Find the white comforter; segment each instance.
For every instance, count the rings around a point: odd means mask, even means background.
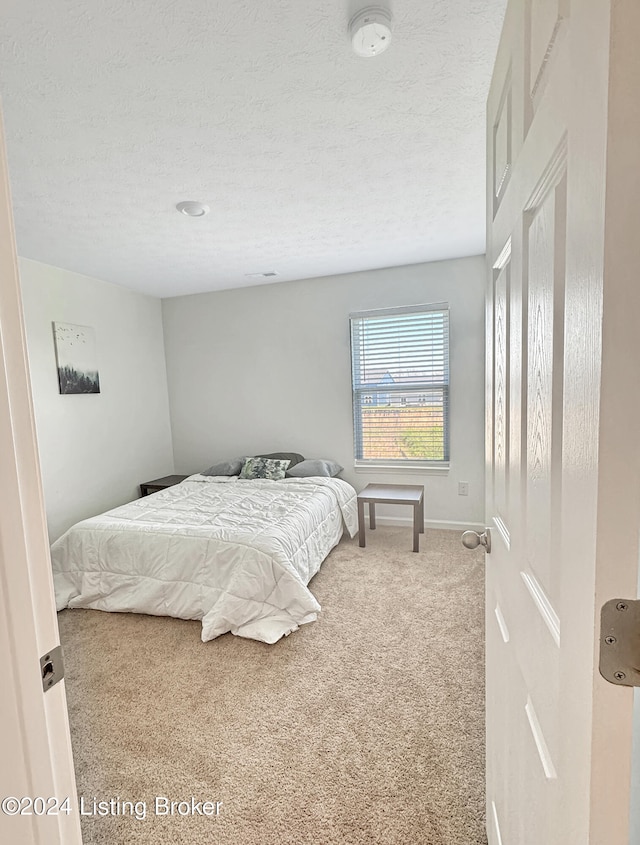
[[[178,485],[78,523],[53,544],[51,548],[57,608],[81,607],[112,611],[124,611],[202,620],[202,641],[210,640],[226,632],[271,643],[306,623],[316,620],[320,605],[306,586],[330,551],[339,541],[345,525],[352,538],[357,530],[356,490],[340,479],[319,477],[278,481],[212,477],[194,475]]]

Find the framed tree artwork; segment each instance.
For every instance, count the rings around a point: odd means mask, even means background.
[[[54,322],[53,327],[59,387],[60,394],[79,394],[100,393],[100,387],[96,353],[95,334],[92,327],[58,322]]]

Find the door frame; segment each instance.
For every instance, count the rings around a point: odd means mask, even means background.
[[[3,733],[3,751],[0,763],[0,798],[44,798],[52,815],[10,815],[0,810],[0,840],[27,844],[48,842],[54,845],[82,845],[64,679],[44,693],[39,658],[59,644],[59,639],[29,376],[3,128],[0,115],[0,479],[0,653],[6,656],[0,692],[0,717]],[[71,812],[56,812],[68,796]],[[23,812],[30,807],[23,801]]]

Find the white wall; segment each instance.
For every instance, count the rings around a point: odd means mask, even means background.
[[[484,256],[271,285],[266,285],[163,300],[166,356],[176,472],[196,472],[216,460],[247,454],[284,450],[337,460],[346,468],[342,476],[359,490],[373,480],[425,484],[427,522],[481,525],[484,517]],[[451,307],[451,467],[448,475],[429,475],[423,472],[355,472],[353,465],[349,316],[352,311],[448,300]],[[387,515],[409,520],[410,515],[405,508],[386,508]],[[457,495],[458,481],[469,481],[469,497]]]
[[[117,286],[26,259],[19,261],[31,379],[47,517],[52,541],[74,523],[139,496],[138,483],[173,472],[173,463],[160,300],[134,293]],[[52,325],[53,321],[92,326],[95,331],[101,393],[93,395],[59,395]]]

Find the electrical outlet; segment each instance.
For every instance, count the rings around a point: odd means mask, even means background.
[[[463,496],[468,496],[469,492],[469,486],[468,482],[460,481],[458,484],[458,495]]]

